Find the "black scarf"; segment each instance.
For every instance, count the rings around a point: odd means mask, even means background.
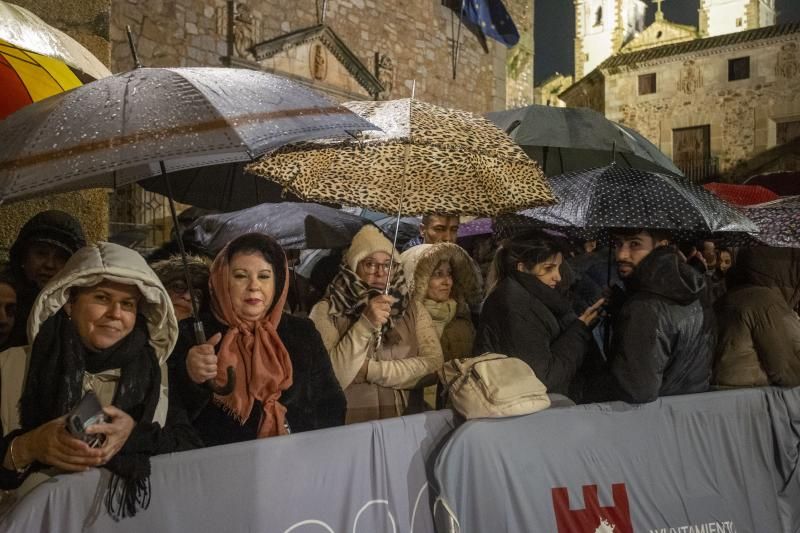
[[[133,331],[118,343],[110,348],[94,352],[85,348],[73,323],[62,309],[43,323],[33,343],[27,380],[20,402],[20,419],[22,431],[29,431],[53,419],[69,412],[83,397],[83,372],[96,373],[112,369],[121,369],[112,404],[132,417],[137,424],[131,435],[136,432],[139,422],[151,422],[159,399],[161,375],[156,355],[150,343],[145,319],[139,314]],[[150,496],[150,457],[143,453],[127,453],[124,446],[104,467],[112,472],[106,503],[109,514],[115,519],[133,516],[139,508],[148,508]]]
[[[569,301],[556,289],[546,285],[533,275],[517,271],[511,272],[511,277],[516,281],[533,297],[540,301],[553,315],[563,330],[576,319],[576,315],[571,308]]]

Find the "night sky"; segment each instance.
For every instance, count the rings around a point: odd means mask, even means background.
[[[573,51],[575,27],[573,0],[535,0],[534,32],[535,40],[535,84],[540,83],[554,73],[572,74],[574,60]],[[662,9],[667,19],[674,22],[697,26],[699,0],[663,0]],[[775,0],[779,23],[800,21],[800,0]],[[645,21],[648,25],[653,21],[656,8],[654,3],[649,5]]]

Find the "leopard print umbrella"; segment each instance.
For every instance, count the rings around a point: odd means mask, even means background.
[[[430,213],[460,215],[491,216],[554,203],[555,199],[539,167],[502,131],[485,119],[464,111],[443,108],[414,99],[346,103],[346,107],[381,128],[382,132],[367,132],[351,140],[304,142],[286,146],[250,165],[248,171],[271,179],[302,198],[311,201],[349,204],[384,212],[397,212],[400,207],[405,215]]]

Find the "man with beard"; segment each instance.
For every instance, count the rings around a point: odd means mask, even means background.
[[[611,311],[612,329],[611,346],[605,371],[590,382],[582,401],[600,401],[621,400],[633,403],[651,402],[660,396],[704,392],[709,388],[714,334],[707,321],[701,299],[705,290],[705,278],[686,264],[669,244],[669,236],[656,230],[634,229],[617,231],[613,234],[618,272],[625,289],[612,296]]]
[[[411,240],[404,246],[403,252],[419,244],[434,244],[442,242],[456,243],[457,236],[460,220],[458,216],[454,216],[438,214],[429,214],[423,216],[419,228],[420,232],[419,236]]]

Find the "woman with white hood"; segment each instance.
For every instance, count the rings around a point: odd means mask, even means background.
[[[102,242],[79,249],[36,298],[27,327],[32,346],[12,348],[0,354],[0,412],[4,436],[0,441],[0,489],[17,489],[32,472],[45,475],[84,471],[92,467],[103,467],[113,472],[105,505],[114,518],[130,517],[150,502],[150,456],[194,448],[202,445],[179,404],[168,400],[166,361],[176,342],[178,327],[168,293],[142,257],[133,250],[114,244]],[[68,432],[65,417],[90,390],[96,395],[106,418],[87,428],[86,434],[97,437],[92,445]]]

